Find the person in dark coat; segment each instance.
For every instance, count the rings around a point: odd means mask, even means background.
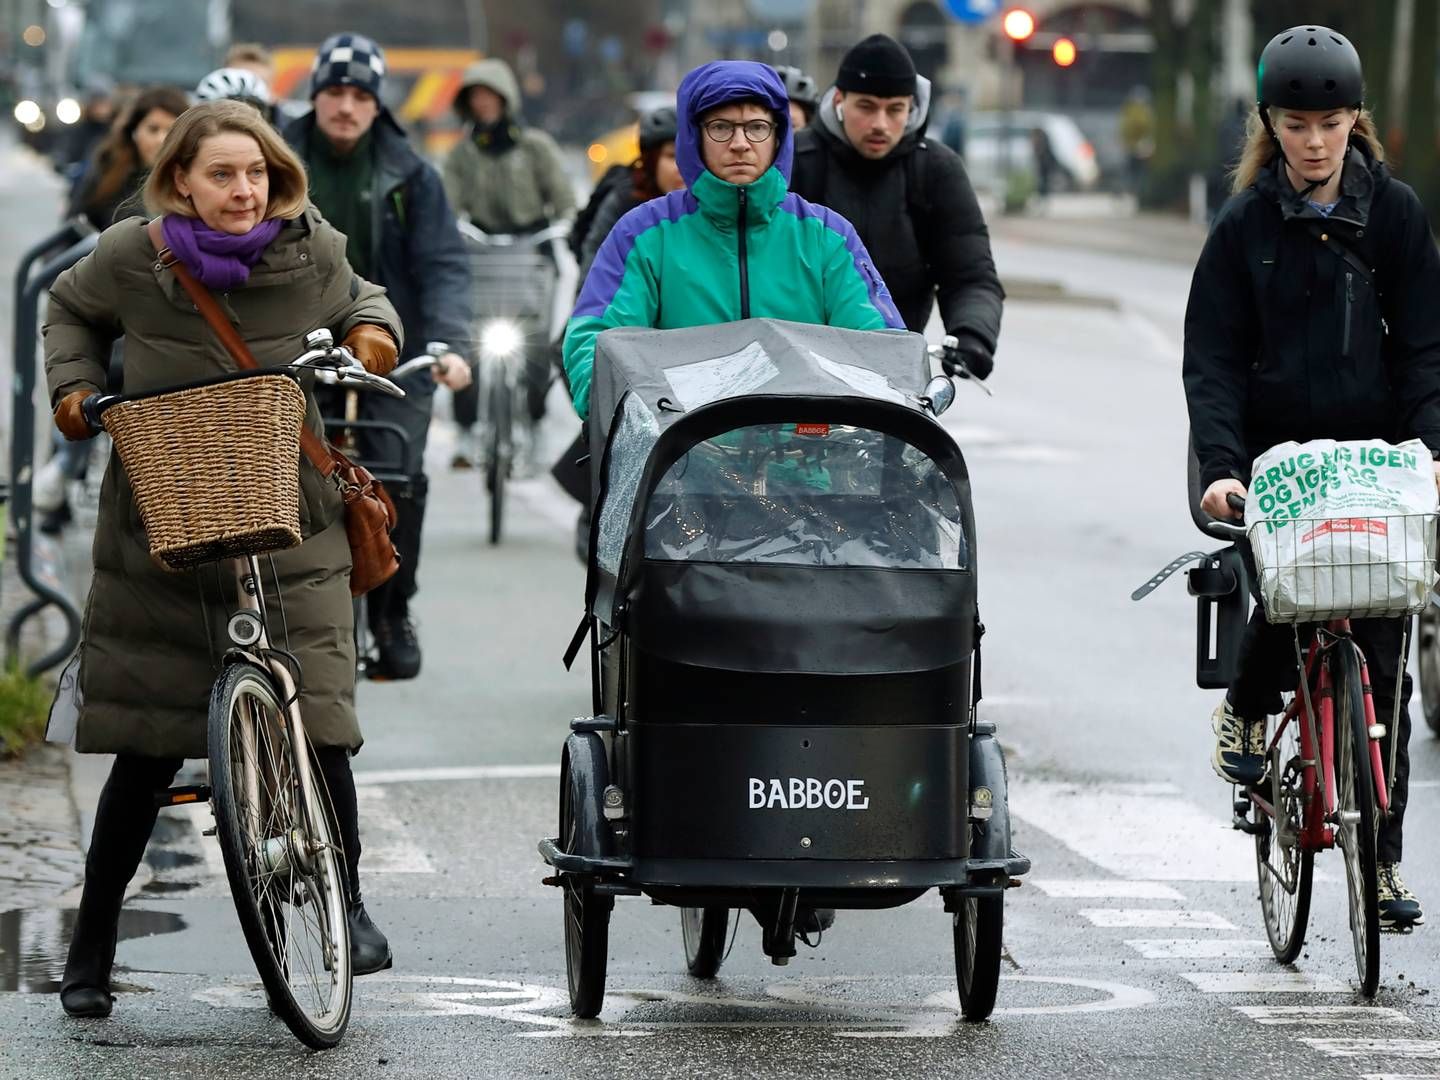
[[[856,45],[844,57],[834,86],[822,95],[816,122],[796,135],[792,192],[837,211],[855,226],[910,330],[924,332],[937,298],[944,330],[959,340],[959,355],[971,373],[982,379],[990,374],[999,333],[1004,295],[992,258],[988,230],[960,158],[941,143],[924,136],[930,100],[930,81],[918,76],[908,52],[895,40],[877,33]]]
[[[403,131],[378,98],[385,68],[383,49],[360,34],[334,34],[320,48],[311,82],[312,111],[286,127],[285,136],[307,165],[312,200],[328,221],[346,234],[348,261],[359,275],[384,287],[417,354],[431,341],[451,347],[432,376],[422,371],[400,379],[406,398],[362,394],[361,418],[399,424],[409,436],[403,471],[417,480],[396,503],[398,522],[393,536],[402,561],[399,573],[368,596],[369,625],[379,653],[376,677],[405,680],[419,674],[422,656],[408,604],[416,592],[426,494],[424,456],[436,381],[460,391],[473,379],[473,302],[469,261],[438,171],[412,150]],[[361,438],[361,456],[394,459],[394,440],[381,434]]]
[[[1222,520],[1236,517],[1226,497],[1245,496],[1254,457],[1283,441],[1419,438],[1440,459],[1440,260],[1424,209],[1412,189],[1389,174],[1373,122],[1362,106],[1364,87],[1359,57],[1351,43],[1329,30],[1296,30],[1275,37],[1261,56],[1259,102],[1235,176],[1234,194],[1220,210],[1194,272],[1185,321],[1183,375],[1205,512]],[[1278,712],[1282,692],[1295,688],[1294,639],[1288,626],[1271,626],[1258,606],[1244,637],[1238,675],[1212,719],[1218,741],[1212,765],[1225,781],[1256,783],[1265,775],[1266,715]],[[1397,731],[1387,731],[1383,752],[1388,762],[1391,739],[1398,739],[1391,812],[1380,825],[1378,842],[1381,925],[1400,928],[1422,921],[1420,902],[1399,877],[1403,818],[1407,800],[1410,679],[1405,676]],[[1369,664],[1376,714],[1388,718],[1394,707],[1405,619],[1366,619],[1351,624]]]

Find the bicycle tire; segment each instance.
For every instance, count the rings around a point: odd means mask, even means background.
[[[1256,818],[1270,821],[1270,829],[1255,835],[1256,862],[1262,912],[1273,953],[1280,963],[1292,963],[1300,956],[1307,930],[1313,883],[1314,851],[1303,846],[1304,812],[1305,805],[1304,774],[1296,731],[1297,725],[1305,722],[1303,715],[1292,721],[1286,734],[1272,752],[1266,778],[1260,786],[1260,794],[1271,802],[1276,814],[1275,819]],[[1275,866],[1276,846],[1282,849],[1282,866]]]
[[[1337,843],[1345,856],[1348,909],[1356,965],[1362,995],[1372,998],[1378,990],[1380,938],[1377,861],[1377,805],[1359,664],[1355,647],[1343,642],[1333,651],[1338,660],[1334,667],[1336,781],[1338,810]]]
[[[503,532],[506,488],[511,466],[513,442],[512,426],[513,422],[512,395],[508,380],[508,373],[499,369],[489,387],[491,424],[489,432],[491,443],[487,457],[486,484],[490,496],[489,529],[489,543],[499,545]]]
[[[1417,619],[1417,660],[1418,678],[1423,716],[1433,734],[1440,735],[1440,611],[1433,604],[1427,606]]]
[[[561,882],[564,901],[564,935],[566,950],[567,982],[572,1011],[578,1018],[592,1019],[598,1015],[603,1005],[608,959],[608,935],[613,899],[598,895],[591,880],[567,873]],[[570,783],[564,783],[561,794],[560,837],[563,850],[573,854],[578,848],[578,820],[574,810]]]
[[[681,927],[687,970],[692,977],[712,980],[718,973],[725,958],[731,911],[727,908],[719,907],[698,908],[685,906],[681,911]]]
[[[332,834],[333,811],[308,742],[297,748],[269,673],[252,663],[239,663],[228,667],[212,691],[207,734],[216,831],[241,929],[273,1010],[301,1042],[315,1049],[330,1049],[342,1040],[350,1018],[353,982],[342,860]],[[298,748],[308,754],[313,784],[303,793],[295,756]],[[319,993],[320,976],[308,952],[313,947],[329,993]],[[314,926],[302,915],[297,934],[296,911],[314,908]],[[307,994],[294,983],[308,976]],[[302,812],[296,796],[309,803]],[[317,1008],[310,1009],[312,991]]]
[[[966,1021],[979,1022],[987,1020],[995,1008],[1002,958],[1003,932],[1003,896],[989,897],[961,897],[959,910],[953,915],[953,933],[958,994],[962,1016]]]

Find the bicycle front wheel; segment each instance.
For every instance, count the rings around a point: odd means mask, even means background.
[[[1292,963],[1300,954],[1306,934],[1312,891],[1314,852],[1302,845],[1306,799],[1304,787],[1305,771],[1297,734],[1298,725],[1305,723],[1303,715],[1291,721],[1270,756],[1266,778],[1254,791],[1273,806],[1273,818],[1256,811],[1256,819],[1269,827],[1254,835],[1261,907],[1273,953],[1280,963]]]
[[[243,933],[273,1010],[303,1043],[318,1050],[336,1046],[348,1026],[352,995],[352,970],[341,852],[332,837],[333,812],[308,740],[296,736],[268,673],[255,665],[242,663],[229,667],[212,692],[208,732],[211,780],[218,838]],[[300,754],[308,755],[309,783],[301,777]]]
[[[491,423],[486,482],[490,497],[489,540],[490,544],[498,544],[502,538],[506,487],[511,471],[513,451],[513,391],[503,366],[498,365],[489,388],[489,407]]]
[[[688,974],[701,979],[711,979],[717,975],[726,957],[730,926],[730,911],[722,907],[703,908],[683,907],[681,911],[682,938]]]
[[[1344,855],[1350,923],[1357,972],[1364,996],[1373,997],[1378,987],[1380,937],[1377,882],[1377,809],[1359,663],[1355,647],[1343,642],[1335,650],[1335,744],[1338,817],[1337,842]]]

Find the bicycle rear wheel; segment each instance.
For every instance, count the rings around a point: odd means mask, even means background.
[[[1305,722],[1303,715],[1292,721],[1271,753],[1266,780],[1255,790],[1274,808],[1273,820],[1256,812],[1256,822],[1266,822],[1270,828],[1254,836],[1261,905],[1268,937],[1277,961],[1290,964],[1299,956],[1305,939],[1312,893],[1314,852],[1302,846],[1305,801],[1304,776],[1297,726]]]
[[[229,667],[212,691],[208,725],[210,769],[218,838],[243,934],[274,1011],[303,1043],[318,1050],[333,1047],[343,1038],[351,1011],[352,976],[342,860],[331,830],[332,810],[308,741],[296,738],[268,671],[243,662]],[[311,783],[301,781],[299,754],[308,754]]]
[[[1350,924],[1357,972],[1364,996],[1373,997],[1378,987],[1380,934],[1377,883],[1377,809],[1359,663],[1354,646],[1343,642],[1335,649],[1335,729],[1336,775],[1338,813],[1337,842],[1344,854]]]

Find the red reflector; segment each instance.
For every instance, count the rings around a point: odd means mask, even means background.
[[[830,425],[827,423],[801,423],[796,426],[797,434],[803,436],[828,437],[830,430]]]

